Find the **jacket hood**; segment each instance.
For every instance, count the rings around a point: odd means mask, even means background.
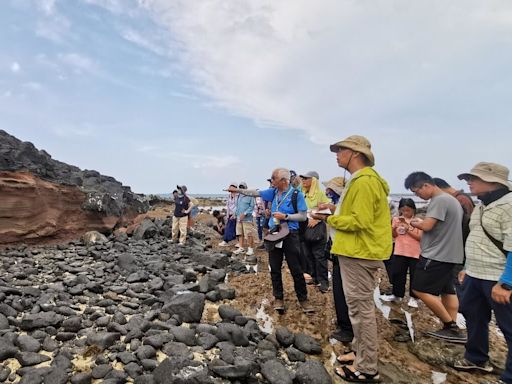
[[[364,168],[363,168],[353,176],[352,180],[356,180],[362,177],[373,177],[377,179],[382,186],[387,196],[388,194],[389,196],[390,190],[388,183],[371,167],[366,167]]]

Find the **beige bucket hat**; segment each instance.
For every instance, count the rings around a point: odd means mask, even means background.
[[[509,180],[509,169],[502,165],[496,163],[486,162],[478,162],[468,173],[463,173],[458,175],[458,179],[463,180],[467,180],[471,176],[475,176],[487,182],[492,183],[498,183],[506,186],[510,190],[512,191],[512,184]]]
[[[371,166],[375,166],[375,159],[373,154],[371,150],[371,145],[368,139],[362,136],[356,135],[352,135],[341,141],[334,144],[330,145],[331,152],[338,152],[339,148],[347,148],[352,150],[363,154],[367,157],[369,161]]]
[[[341,196],[342,193],[345,185],[345,180],[344,178],[340,176],[341,177],[335,177],[331,179],[328,181],[322,183],[325,187],[330,189],[334,191],[337,194]]]

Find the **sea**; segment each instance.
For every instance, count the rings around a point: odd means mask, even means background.
[[[389,202],[398,207],[399,202],[401,198],[412,198],[418,208],[421,208],[427,205],[428,201],[423,200],[414,194],[408,193],[391,193],[389,196]],[[218,200],[225,200],[227,195],[225,194],[211,194],[205,193],[203,194],[200,193],[196,194],[188,194],[195,198],[207,199]],[[171,198],[171,194],[159,194],[157,195],[163,198]]]

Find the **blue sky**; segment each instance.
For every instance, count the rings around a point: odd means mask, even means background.
[[[342,173],[327,145],[354,133],[370,138],[376,158],[376,168],[389,182],[393,192],[403,192],[403,180],[411,171],[422,170],[462,187],[455,176],[480,161],[495,161],[511,167],[510,144],[512,140],[512,2],[475,0],[432,1],[264,0],[231,1],[227,0],[5,0],[0,2],[0,128],[49,152],[55,159],[112,176],[140,193],[167,193],[178,183],[188,185],[191,193],[218,193],[232,181],[246,181],[250,187],[264,187],[272,169],[280,165],[302,172],[317,170],[324,181]]]

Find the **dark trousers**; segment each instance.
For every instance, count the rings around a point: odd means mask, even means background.
[[[505,370],[501,378],[506,384],[512,384],[512,303],[504,305],[496,303],[491,297],[491,293],[492,287],[497,283],[494,281],[484,280],[466,276],[463,283],[464,287],[464,293],[460,306],[460,311],[464,316],[466,320],[468,339],[466,345],[465,358],[474,363],[483,363],[489,360],[489,323],[491,319],[491,311],[493,311],[498,325],[504,335],[508,348],[508,352]]]
[[[310,274],[313,278],[315,283],[318,283],[327,287],[329,286],[328,277],[328,262],[326,252],[325,254],[326,241],[322,241],[312,242],[305,241],[302,242],[303,250],[307,266],[305,271]]]
[[[236,218],[234,219],[228,219],[225,227],[223,240],[227,242],[228,242],[236,238]]]
[[[412,282],[414,278],[414,273],[418,259],[411,257],[404,256],[398,255],[393,255],[393,259],[391,267],[391,279],[393,282],[393,287],[392,292],[394,296],[403,298],[405,295],[405,290],[407,278],[407,274],[409,270],[410,277],[409,294],[411,297],[415,297],[411,287],[412,287]]]
[[[348,312],[348,309],[343,288],[338,257],[334,255],[333,260],[332,283],[334,301],[336,313],[337,321],[338,328],[343,331],[353,334],[352,326]]]
[[[265,217],[263,216],[258,216],[260,217],[256,217],[256,221],[257,227],[259,241],[263,239],[263,227],[265,219]]]
[[[297,232],[292,232],[283,240],[283,244],[282,248],[275,248],[269,251],[269,263],[271,270],[271,276],[274,298],[283,300],[284,294],[282,278],[282,267],[283,259],[286,255],[286,261],[292,276],[294,283],[294,287],[298,300],[302,302],[307,299],[307,290],[302,269],[299,262],[300,252],[300,244],[299,237]]]

